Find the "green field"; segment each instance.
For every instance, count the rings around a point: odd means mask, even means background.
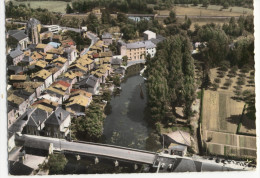
[[[65,10],[68,2],[60,1],[30,1],[18,2],[14,0],[12,0],[15,6],[16,5],[23,4],[27,5],[30,4],[30,7],[35,9],[40,7],[41,8],[45,8],[52,12],[58,12],[65,13]]]

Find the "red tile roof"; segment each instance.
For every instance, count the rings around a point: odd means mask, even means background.
[[[99,56],[99,54],[98,53],[94,53],[93,56],[94,58],[98,58]]]
[[[53,85],[57,84],[58,82],[61,86],[62,85],[66,87],[70,87],[70,84],[68,82],[60,80],[61,81],[54,82]]]

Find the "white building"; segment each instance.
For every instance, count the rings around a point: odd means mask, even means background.
[[[144,40],[149,40],[153,38],[156,39],[156,33],[152,32],[153,31],[145,30],[147,31],[143,32],[144,36]]]

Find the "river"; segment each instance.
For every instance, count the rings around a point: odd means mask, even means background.
[[[149,114],[146,110],[147,97],[146,94],[146,85],[144,79],[139,74],[135,74],[128,77],[121,83],[122,90],[118,96],[113,96],[110,102],[111,111],[110,112],[105,119],[104,123],[104,127],[102,143],[134,148],[139,149],[151,151],[156,151],[162,147],[159,141],[159,136],[155,132],[148,124]],[[75,155],[65,155],[69,161],[64,170],[63,174],[85,174],[108,173],[139,173],[146,172],[140,164],[137,170],[134,169],[133,164],[129,163],[120,162],[118,167],[115,167],[113,162],[114,160],[100,158],[100,162],[98,164],[94,164],[94,157],[81,157],[81,160],[77,161]],[[143,100],[140,95],[141,87],[143,92]]]

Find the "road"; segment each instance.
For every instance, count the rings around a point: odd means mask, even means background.
[[[84,55],[89,51],[90,47],[94,45],[99,39],[96,34],[95,34],[91,32],[87,32],[88,39],[89,37],[91,39],[91,43],[89,47],[84,49],[81,53],[81,55]]]
[[[101,156],[130,161],[141,163],[149,164],[153,164],[154,161],[156,157],[156,154],[152,152],[145,151],[128,148],[122,147],[112,146],[100,144],[85,142],[87,143],[70,142],[62,139],[43,137],[39,136],[27,135],[23,135],[21,136],[17,136],[16,140],[23,141],[28,141],[40,144],[41,145],[52,143],[55,150],[64,150],[68,151],[81,153],[85,154]]]

